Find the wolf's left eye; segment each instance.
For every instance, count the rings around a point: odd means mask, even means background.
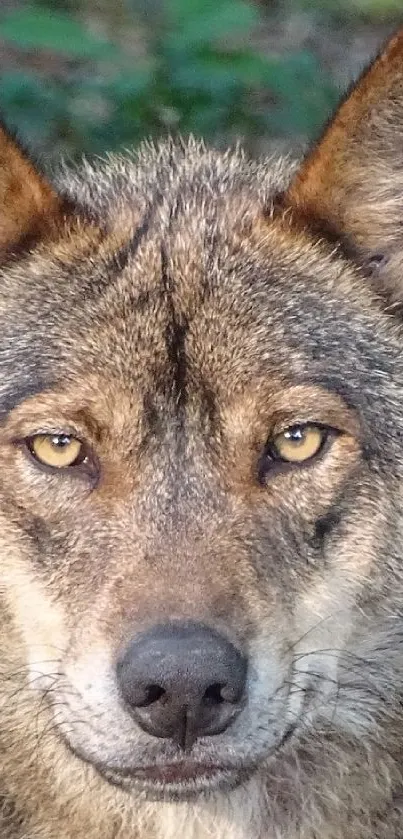
[[[86,458],[86,450],[84,444],[72,435],[62,434],[38,434],[31,437],[26,441],[30,452],[38,462],[46,466],[61,469],[82,464]]]
[[[272,460],[298,464],[309,460],[316,456],[322,448],[329,434],[330,429],[321,426],[316,424],[300,424],[291,427],[274,437],[268,444],[266,451],[269,456]]]

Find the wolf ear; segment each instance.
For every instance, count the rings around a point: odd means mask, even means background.
[[[27,246],[44,235],[58,214],[60,202],[56,193],[41,174],[36,170],[29,158],[2,125],[0,125],[0,259],[8,252]]]
[[[373,270],[375,282],[388,293],[389,299],[402,299],[403,289],[403,28],[388,43],[382,53],[363,74],[342,103],[317,145],[308,155],[293,180],[284,198],[285,206],[293,208],[293,215],[303,223],[338,241]]]

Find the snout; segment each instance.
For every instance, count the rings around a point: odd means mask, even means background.
[[[218,735],[228,728],[244,705],[247,668],[247,661],[244,655],[230,642],[220,634],[202,624],[177,622],[173,624],[159,625],[133,639],[123,651],[117,662],[117,674],[120,693],[135,720],[142,729],[154,737],[170,739],[184,750],[189,750],[197,738]]]

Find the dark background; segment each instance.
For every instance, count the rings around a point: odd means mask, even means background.
[[[99,154],[138,143],[141,139],[173,133],[202,135],[216,145],[225,146],[239,139],[253,155],[273,150],[302,150],[310,139],[316,136],[341,94],[390,32],[403,22],[403,0],[231,0],[21,0],[0,0],[0,106],[3,116],[29,146],[51,161],[61,154],[70,157]]]

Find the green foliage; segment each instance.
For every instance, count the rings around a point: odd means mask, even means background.
[[[106,149],[136,143],[145,136],[159,136],[165,133],[200,134],[217,143],[227,144],[240,137],[256,149],[261,138],[291,133],[309,137],[316,132],[335,102],[337,95],[334,83],[326,76],[312,53],[307,51],[289,52],[286,56],[264,55],[252,47],[255,35],[263,24],[262,12],[249,0],[166,0],[159,4],[148,1],[140,12],[138,4],[131,9],[125,6],[123,16],[110,16],[102,34],[85,18],[68,11],[68,4],[41,5],[25,3],[14,12],[0,15],[0,39],[23,55],[41,57],[43,66],[36,59],[34,70],[24,61],[25,69],[3,73],[1,77],[2,108],[9,122],[16,126],[24,140],[50,152],[56,148],[73,155],[80,152],[101,153]],[[130,34],[142,38],[141,59],[132,54]],[[50,57],[57,70],[50,73],[47,68]]]
[[[16,44],[21,48],[36,50],[49,50],[80,59],[113,57],[116,52],[110,43],[95,38],[70,16],[61,12],[50,13],[49,9],[34,6],[5,17],[2,22],[0,30],[3,38]]]
[[[312,10],[322,15],[324,18],[336,20],[346,25],[350,25],[356,21],[361,20],[365,22],[374,22],[393,21],[398,16],[397,21],[397,25],[401,24],[402,0],[321,0],[320,4],[317,0],[297,0],[301,8]]]

